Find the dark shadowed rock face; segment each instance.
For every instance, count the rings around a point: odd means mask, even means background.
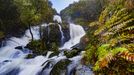
[[[86,35],[82,37],[80,41],[81,42],[77,44],[70,48],[75,49],[80,50],[80,51],[85,49],[89,42],[89,39]]]
[[[64,38],[64,43],[68,41],[70,38],[70,33],[69,28],[67,28],[63,30],[65,39]]]
[[[89,39],[86,35],[82,37],[80,41],[79,48],[81,49],[85,49],[85,48],[89,42]]]
[[[46,44],[50,44],[54,42],[58,45],[60,45],[61,34],[59,28],[60,27],[56,24],[54,24],[49,26],[48,26],[44,28],[43,33],[44,38],[43,36],[44,39],[45,37]]]
[[[14,48],[17,49],[22,50],[24,48],[22,46],[18,46]]]
[[[50,73],[50,75],[66,75],[67,66],[68,66],[71,61],[67,59],[62,59],[64,60],[61,60],[57,63],[56,63]]]

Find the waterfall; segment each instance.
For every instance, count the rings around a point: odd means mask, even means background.
[[[63,44],[64,40],[64,34],[62,30],[62,28],[60,24],[58,24],[61,35],[61,44]]]
[[[63,44],[64,40],[64,36],[61,25],[60,25],[62,22],[62,20],[60,16],[56,15],[54,15],[53,20],[57,22],[58,22],[59,29],[61,34],[61,44]]]
[[[72,70],[80,64],[80,60],[82,57],[82,55],[79,55],[72,58],[68,58],[63,54],[65,53],[61,52],[59,54],[52,57],[48,57],[50,56],[52,52],[48,51],[46,56],[41,56],[43,55],[37,56],[34,58],[29,59],[25,59],[25,57],[31,53],[26,50],[28,49],[23,48],[25,46],[30,42],[31,38],[31,36],[28,30],[27,29],[24,36],[20,38],[12,37],[8,40],[6,42],[6,46],[0,48],[0,75],[50,75],[50,73],[56,63],[58,63],[60,60],[67,59],[71,60],[72,62],[68,67],[68,73],[66,74],[70,75]],[[85,31],[84,30],[80,25],[70,24],[70,37],[71,37],[69,41],[65,43],[62,49],[72,49],[70,48],[80,42],[80,38],[85,35]],[[34,34],[34,39],[38,40],[40,38],[39,31],[39,27],[37,26],[35,26],[31,28],[32,30],[33,36]],[[61,40],[64,41],[64,36],[61,25],[59,24],[58,24],[60,32],[61,32]],[[18,46],[22,46],[22,51],[14,48]],[[50,24],[46,24],[40,25],[46,27],[52,24],[52,23]],[[90,73],[86,74],[88,75]],[[25,52],[26,51],[28,52]]]
[[[60,48],[60,50],[65,49],[69,49],[70,50],[72,46],[73,46],[79,43],[82,36],[83,37],[85,34],[85,32],[82,26],[73,24],[71,22],[70,26],[69,30],[70,28],[70,40],[66,42],[63,46],[63,47]]]
[[[56,15],[54,15],[53,20],[53,21],[57,21],[58,23],[62,23],[62,20],[60,16]]]

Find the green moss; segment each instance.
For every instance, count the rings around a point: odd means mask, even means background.
[[[1,32],[0,30],[0,39],[5,37],[4,32]]]
[[[26,58],[27,59],[33,58],[36,57],[32,54],[28,54]]]
[[[36,55],[42,55],[46,52],[46,48],[43,48],[40,40],[36,40],[29,42],[29,43],[26,47],[33,51],[33,54]]]
[[[63,70],[64,72],[67,68],[67,67],[71,61],[66,59],[60,61],[56,64],[55,65],[52,70],[51,69],[50,75],[61,75],[59,74],[63,73]]]
[[[74,57],[74,56],[78,55],[79,51],[80,50],[72,50],[70,51],[64,51],[65,56],[68,58]]]

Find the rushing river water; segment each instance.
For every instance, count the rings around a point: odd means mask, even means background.
[[[31,50],[27,49],[27,48],[23,48],[29,43],[31,39],[31,34],[30,36],[29,30],[26,30],[25,35],[20,38],[12,37],[8,40],[7,39],[6,44],[5,46],[0,48],[0,75],[50,75],[50,71],[52,70],[53,66],[61,60],[64,59],[68,59],[72,61],[68,66],[68,70],[66,74],[67,75],[74,75],[70,72],[72,72],[74,68],[78,70],[76,74],[77,75],[91,75],[93,74],[91,70],[87,67],[80,64],[80,60],[82,57],[82,55],[81,54],[76,56],[72,58],[68,58],[61,52],[59,55],[51,57],[50,59],[49,55],[50,56],[52,52],[48,51],[46,56],[41,56],[43,55],[37,56],[34,58],[28,59],[24,58],[29,54],[32,53]],[[84,30],[80,25],[70,24],[70,37],[71,37],[69,41],[65,42],[66,43],[62,46],[64,47],[59,48],[60,50],[64,49],[68,49],[71,50],[71,47],[79,43],[80,42],[80,38],[84,36],[85,35],[85,31]],[[39,27],[37,26],[31,28],[32,30],[33,36],[34,34],[34,39],[37,40],[39,39]],[[62,29],[62,27],[58,24],[60,32],[61,32],[61,37],[62,35],[61,41],[64,41],[64,37]],[[60,17],[56,16],[54,19],[61,23],[61,21]],[[14,48],[19,46],[22,46],[23,49],[21,50],[16,49]],[[43,24],[42,26],[44,25],[48,26],[50,25]],[[50,63],[48,67],[48,64],[50,62],[52,63]],[[79,69],[83,69],[81,70],[79,72]],[[65,75],[65,73],[61,74],[64,75]],[[43,68],[47,66],[47,68]],[[53,63],[53,65],[50,64]],[[58,18],[60,19],[57,19]]]

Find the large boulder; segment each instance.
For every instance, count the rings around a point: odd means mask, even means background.
[[[82,37],[80,41],[79,48],[81,49],[85,49],[85,48],[88,44],[89,43],[89,39],[87,35],[86,35]]]
[[[61,34],[58,24],[52,24],[44,28],[43,33],[43,38],[45,39],[45,43],[49,46],[48,49],[52,47],[51,46],[53,42],[57,44],[55,45],[60,45],[61,39],[60,41],[61,37]]]
[[[66,75],[67,67],[71,61],[67,59],[62,59],[64,60],[61,60],[57,63],[56,63],[50,73],[50,75]]]

